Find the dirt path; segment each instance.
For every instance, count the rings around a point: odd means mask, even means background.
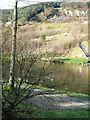
[[[70,109],[75,108],[86,108],[90,107],[90,101],[83,100],[75,97],[72,97],[63,95],[63,96],[58,94],[56,95],[50,95],[44,94],[46,95],[39,95],[35,97],[28,101],[31,103],[37,105],[42,108],[49,109],[69,109],[72,108]]]

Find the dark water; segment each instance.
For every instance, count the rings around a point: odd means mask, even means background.
[[[75,92],[82,93],[86,93],[86,94],[88,93],[89,79],[88,80],[89,76],[88,78],[90,71],[90,67],[80,65],[68,64],[53,64],[53,73],[51,74],[46,77],[47,79],[43,85],[48,87],[53,88],[60,90],[62,89],[63,90]]]

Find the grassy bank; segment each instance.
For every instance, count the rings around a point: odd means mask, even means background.
[[[81,93],[77,93],[69,91],[61,90],[62,89],[59,90],[52,88],[45,87],[41,85],[39,86],[35,85],[37,86],[34,86],[34,90],[37,90],[45,93],[46,94],[59,94],[63,95],[67,96],[65,95],[69,96],[76,97],[86,100],[90,100],[90,95]],[[25,88],[23,87],[27,86],[27,84],[25,83],[23,83],[21,88]],[[28,85],[28,87],[29,88],[33,88],[33,85]]]
[[[70,57],[54,57],[53,59],[51,58],[43,58],[43,60],[50,61],[56,63],[65,63],[78,64],[86,64],[87,62],[87,61],[84,57],[80,58],[76,58],[72,57],[68,58]]]
[[[59,94],[66,95],[74,97],[76,97],[86,100],[90,100],[90,95],[78,93],[68,91],[60,90],[53,89],[45,87],[37,86],[36,85],[36,89],[39,89],[46,92],[46,93]]]
[[[63,63],[67,63],[80,64],[86,64],[87,62],[88,61],[84,58],[55,58],[54,61],[63,62]]]

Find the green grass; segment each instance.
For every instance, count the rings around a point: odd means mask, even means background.
[[[88,111],[86,110],[37,110],[39,111],[35,113],[35,117],[38,118],[88,118]]]
[[[89,100],[90,100],[90,95],[83,94],[77,93],[69,93],[69,96],[77,97],[82,99]]]
[[[86,64],[87,62],[88,61],[84,58],[69,58],[63,61],[67,63],[70,62],[68,63],[80,64]]]
[[[89,114],[88,109],[74,109],[70,110],[72,109],[62,110],[58,109],[60,110],[48,110],[40,108],[37,106],[36,106],[29,104],[28,105],[26,104],[25,106],[21,105],[22,106],[19,106],[21,110],[22,108],[22,111],[26,110],[25,112],[21,113],[20,111],[19,116],[19,117],[24,118],[29,118],[27,119],[34,118],[44,118],[48,119],[57,118],[68,118],[66,119],[71,118],[88,118],[89,117],[88,114]],[[28,109],[31,114],[27,114],[27,112],[26,112]]]
[[[87,60],[86,59],[82,57],[83,58],[66,58],[68,57],[63,58],[59,57],[55,57],[52,61],[55,62],[55,61],[59,63],[65,63],[78,64],[86,64],[87,62]]]

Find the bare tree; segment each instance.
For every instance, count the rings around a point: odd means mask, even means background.
[[[8,82],[7,84],[3,84],[2,90],[3,98],[3,119],[17,119],[18,113],[19,112],[21,112],[17,109],[20,104],[24,104],[24,101],[25,103],[27,99],[31,99],[31,98],[36,96],[39,95],[43,95],[44,93],[44,91],[37,92],[35,91],[36,87],[36,85],[38,85],[43,81],[45,80],[45,76],[49,74],[49,69],[51,65],[51,63],[47,65],[46,61],[41,62],[42,54],[38,53],[37,45],[35,50],[35,47],[35,43],[33,43],[34,45],[32,45],[30,46],[34,46],[34,47],[30,47],[29,48],[30,44],[22,43],[21,45],[18,41],[17,48],[16,61],[15,78],[14,90],[6,89],[4,88],[8,88]],[[32,111],[32,109],[29,114],[30,115]]]

